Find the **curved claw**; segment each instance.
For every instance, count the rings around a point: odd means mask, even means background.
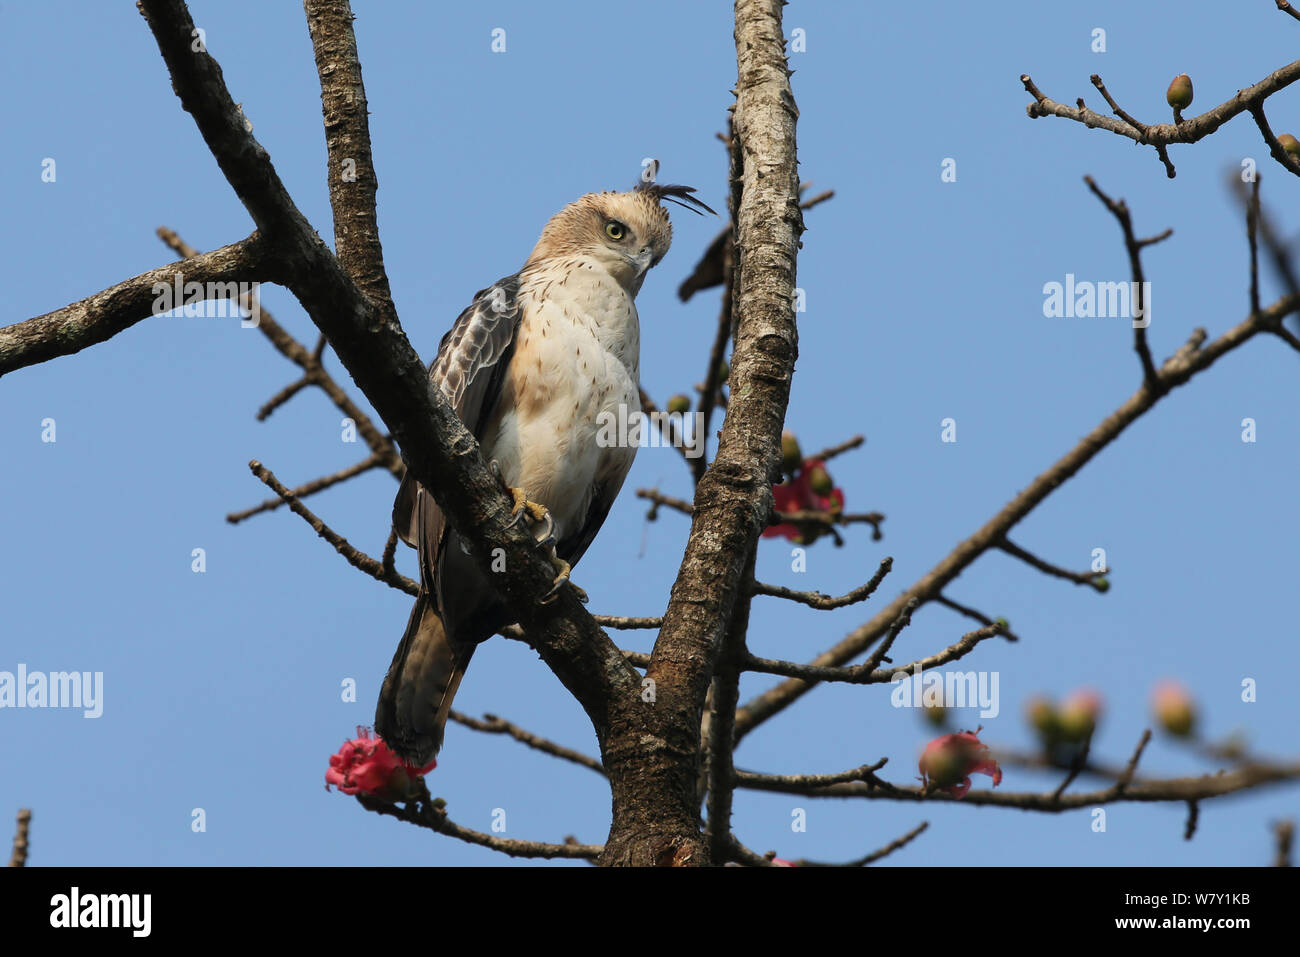
[[[528,499],[524,489],[513,487],[506,485],[505,489],[513,499],[512,516],[507,526],[512,527],[524,521],[525,517],[537,522],[549,520],[548,531],[553,527],[553,521],[549,517],[549,511],[546,506]]]
[[[544,524],[543,530],[539,533],[534,533],[539,545],[553,548],[556,542],[554,534],[555,522],[548,510],[543,516],[542,520]]]
[[[539,599],[539,603],[544,605],[552,603],[557,597],[562,586],[566,583],[572,588],[578,600],[584,604],[589,603],[589,597],[585,591],[570,580],[571,570],[571,565],[563,559],[558,557],[552,549],[551,559],[557,570],[557,575],[550,590]]]

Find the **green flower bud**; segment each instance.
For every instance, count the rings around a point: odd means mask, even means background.
[[[803,463],[802,453],[794,433],[789,430],[784,430],[781,437],[782,469],[786,474],[793,475]]]
[[[688,396],[681,394],[676,394],[669,398],[666,408],[669,413],[682,414],[687,413],[690,409],[691,402]]]
[[[1031,724],[1039,733],[1042,738],[1050,739],[1056,736],[1059,730],[1059,722],[1057,712],[1051,701],[1044,697],[1039,696],[1032,699],[1027,706],[1027,715]]]
[[[1193,100],[1193,89],[1192,82],[1187,74],[1181,74],[1174,78],[1168,88],[1167,95],[1167,102],[1173,108],[1181,110],[1190,106]]]
[[[824,467],[817,466],[809,473],[809,486],[815,494],[822,496],[826,496],[830,495],[834,487],[833,481]]]

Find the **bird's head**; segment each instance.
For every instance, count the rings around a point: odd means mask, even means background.
[[[633,294],[638,291],[646,272],[662,259],[671,245],[672,227],[663,200],[674,202],[686,208],[698,207],[714,212],[692,195],[694,188],[646,182],[627,192],[605,192],[586,194],[554,215],[547,224],[528,261],[528,265],[552,258],[579,258],[605,270]]]

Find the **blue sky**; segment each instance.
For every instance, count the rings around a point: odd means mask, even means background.
[[[867,579],[885,554],[896,560],[879,602],[918,578],[1135,390],[1139,372],[1125,321],[1043,317],[1045,282],[1129,279],[1117,225],[1081,183],[1084,173],[1130,203],[1139,233],[1176,232],[1145,256],[1155,307],[1149,335],[1159,362],[1201,324],[1216,336],[1247,312],[1245,228],[1226,184],[1245,156],[1260,161],[1266,201],[1286,210],[1300,185],[1273,166],[1248,117],[1194,147],[1171,150],[1179,176],[1170,182],[1150,149],[1066,121],[1025,117],[1024,71],[1053,99],[1102,104],[1087,78],[1098,71],[1126,109],[1151,122],[1166,120],[1165,85],[1180,71],[1194,77],[1197,113],[1291,60],[1299,27],[1263,0],[1179,16],[1151,1],[1073,5],[790,4],[785,30],[804,29],[807,51],[792,55],[802,177],[838,196],[809,213],[798,277],[807,297],[788,421],[810,451],[862,431],[868,445],[832,463],[850,509],[886,512],[883,542],[850,528],[844,549],[817,542],[803,574],[791,572],[788,542],[764,541],[757,566],[761,580],[840,594]],[[253,415],[296,371],[257,334],[229,320],[154,318],[93,349],[8,376],[0,384],[1,669],[103,671],[104,715],[54,710],[0,710],[0,821],[33,807],[32,864],[505,864],[505,858],[374,815],[322,785],[329,753],[366,722],[411,600],[356,573],[286,510],[232,528],[223,517],[266,496],[245,465],[257,457],[293,485],[360,460],[365,447],[340,441],[340,415],[321,394],[305,393],[262,424]],[[1028,747],[1024,700],[1092,685],[1107,702],[1093,752],[1122,763],[1147,723],[1151,683],[1173,675],[1193,689],[1212,736],[1243,730],[1262,754],[1295,754],[1294,477],[1300,468],[1293,352],[1261,336],[1164,401],[1012,532],[1014,541],[1078,570],[1103,546],[1114,570],[1109,595],[1047,579],[1002,554],[987,555],[948,588],[950,597],[1011,620],[1021,643],[987,642],[964,666],[1000,673],[1001,714],[982,721],[990,743]],[[736,70],[728,4],[442,4],[354,1],[379,181],[379,218],[392,290],[408,335],[426,357],[474,291],[519,268],[548,216],[583,192],[630,186],[647,155],[717,209],[726,206],[723,130]],[[153,229],[167,224],[201,250],[242,239],[252,227],[175,97],[151,36],[131,3],[63,2],[0,8],[0,69],[13,96],[0,168],[5,323],[44,313],[171,259]],[[929,818],[932,829],[892,862],[903,864],[1260,864],[1270,858],[1269,822],[1296,812],[1295,787],[1203,804],[1197,837],[1184,843],[1182,806],[1112,805],[1105,834],[1092,831],[1090,815],[739,795],[734,830],[749,847],[822,860],[860,856]],[[300,3],[195,2],[190,6],[233,91],[305,215],[331,237],[317,79]],[[503,808],[509,837],[600,843],[608,829],[609,793],[593,773],[453,725],[430,785],[459,823],[486,831]],[[889,756],[888,777],[909,784],[929,732],[915,712],[890,707],[888,688],[822,688],[743,741],[737,765],[770,772],[834,772]],[[688,474],[672,449],[643,449],[603,532],[575,574],[600,614],[662,613],[688,529],[671,513],[648,526],[635,487],[689,495]],[[718,304],[712,292],[681,306],[673,293],[719,225],[680,212],[673,249],[641,291],[643,385],[661,401],[701,380]],[[456,704],[470,714],[493,712],[590,754],[596,742],[582,711],[525,645],[494,639],[479,650]],[[756,654],[806,661],[867,618],[873,604],[824,613],[759,598],[749,640]],[[395,482],[374,472],[308,502],[339,532],[373,554],[383,546]],[[923,656],[956,640],[969,622],[931,605],[898,640],[895,661]],[[1166,776],[1212,769],[1157,736],[1141,770]],[[263,304],[305,341],[315,332],[287,291],[267,288]],[[1298,129],[1298,91],[1269,102],[1274,130]],[[1004,790],[1051,790],[1058,778],[1009,769]],[[651,633],[620,633],[624,646],[649,650]],[[940,442],[940,420],[955,418],[958,442]],[[1107,30],[1107,53],[1090,51],[1093,28]],[[192,549],[206,549],[207,572],[191,572]],[[807,832],[790,830],[795,807],[808,810]],[[1258,701],[1241,701],[1242,679],[1257,680]],[[1257,420],[1257,442],[1241,442],[1244,417]],[[44,418],[57,421],[57,442],[40,441]],[[957,182],[940,182],[946,157],[957,160]],[[358,703],[340,700],[346,678],[357,680]],[[57,181],[41,182],[42,159],[56,160]],[[506,29],[506,53],[489,49],[496,27]],[[207,831],[191,831],[192,809],[205,810]],[[748,676],[742,700],[772,683]]]

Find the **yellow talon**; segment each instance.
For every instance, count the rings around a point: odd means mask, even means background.
[[[548,509],[544,505],[529,500],[524,489],[506,486],[513,499],[512,518],[517,520],[521,512],[525,512],[535,521],[540,522],[545,520],[548,514]]]
[[[554,601],[557,596],[562,585],[567,582],[573,590],[579,601],[585,604],[589,602],[589,597],[585,590],[573,583],[570,579],[572,569],[569,563],[552,552],[551,559],[557,571],[552,587],[541,599],[541,604],[548,604]]]

